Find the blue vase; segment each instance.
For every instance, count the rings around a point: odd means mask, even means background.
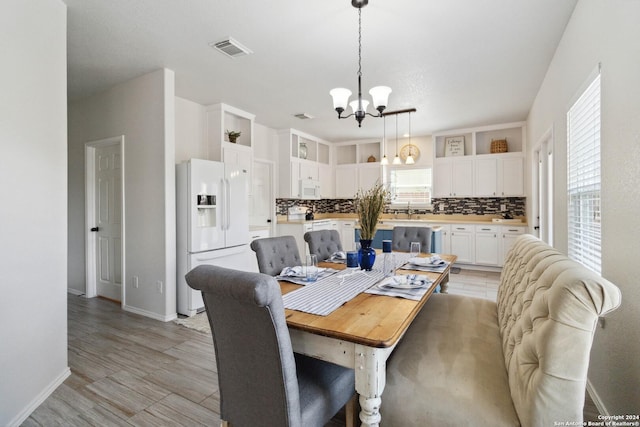
[[[358,254],[359,264],[362,270],[371,271],[373,267],[375,262],[376,254],[375,250],[371,246],[372,240],[360,240],[360,244],[361,246]]]

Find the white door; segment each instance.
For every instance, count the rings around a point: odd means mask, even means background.
[[[120,145],[110,145],[97,147],[95,151],[95,220],[90,231],[96,232],[95,265],[95,279],[97,295],[121,302],[122,294],[122,214],[121,203],[122,175],[120,153]]]
[[[273,223],[273,215],[275,211],[273,190],[273,163],[255,160],[253,164],[252,185],[252,196],[250,200],[249,219],[250,225],[265,226],[271,227]]]

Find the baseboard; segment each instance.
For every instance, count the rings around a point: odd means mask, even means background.
[[[71,288],[67,288],[67,292],[70,294],[78,296],[82,296],[86,294],[84,293],[86,292]]]
[[[25,408],[8,423],[8,426],[13,427],[13,426],[18,427],[61,385],[71,374],[70,368],[66,367],[60,375],[51,383]]]
[[[126,311],[137,314],[157,320],[164,322],[168,322],[177,319],[177,313],[173,313],[165,316],[152,312],[138,308],[126,305],[123,305],[122,308]]]
[[[598,411],[602,415],[606,415],[606,416],[610,415],[598,394],[589,379],[587,379],[586,390],[589,395],[593,401]]]
[[[465,270],[472,270],[483,271],[500,273],[502,271],[502,267],[487,266],[471,264],[463,264],[455,262],[453,266],[458,267]]]

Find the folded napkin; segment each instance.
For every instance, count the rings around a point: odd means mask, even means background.
[[[327,260],[328,262],[339,263],[345,263],[346,261],[346,252],[342,251],[335,251]]]
[[[305,271],[305,267],[301,266],[296,266],[292,267],[285,267],[281,272],[278,277],[306,277]],[[326,268],[317,267],[318,274],[325,272]]]
[[[417,257],[411,258],[407,261],[411,264],[419,266],[442,266],[447,265],[447,262],[439,257],[438,254],[430,257]]]

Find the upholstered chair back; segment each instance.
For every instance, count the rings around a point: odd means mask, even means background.
[[[285,316],[280,287],[275,279],[265,274],[235,270],[209,265],[201,265],[190,271],[186,276],[187,285],[202,292],[213,339],[220,393],[220,414],[223,421],[234,427],[264,426],[305,427],[322,427],[353,397],[355,385],[355,371],[316,359],[300,355],[294,355]]]
[[[284,267],[292,267],[301,265],[301,260],[296,242],[294,236],[280,236],[253,240],[250,247],[256,254],[258,266],[260,272],[272,276],[278,275]]]
[[[413,227],[397,226],[393,228],[392,243],[392,250],[395,251],[409,252],[411,242],[420,242],[421,246],[421,253],[431,253],[432,228],[428,227]]]
[[[531,235],[522,235],[507,254],[501,276],[497,301],[498,321],[512,399],[521,424],[525,426],[552,425],[554,420],[581,420],[591,346],[599,317],[617,308],[621,301],[621,293],[615,285]]]
[[[318,261],[324,261],[337,251],[342,251],[343,249],[338,231],[336,230],[320,230],[318,231],[312,231],[304,233],[304,239],[307,243],[309,247],[309,253],[317,255]]]

